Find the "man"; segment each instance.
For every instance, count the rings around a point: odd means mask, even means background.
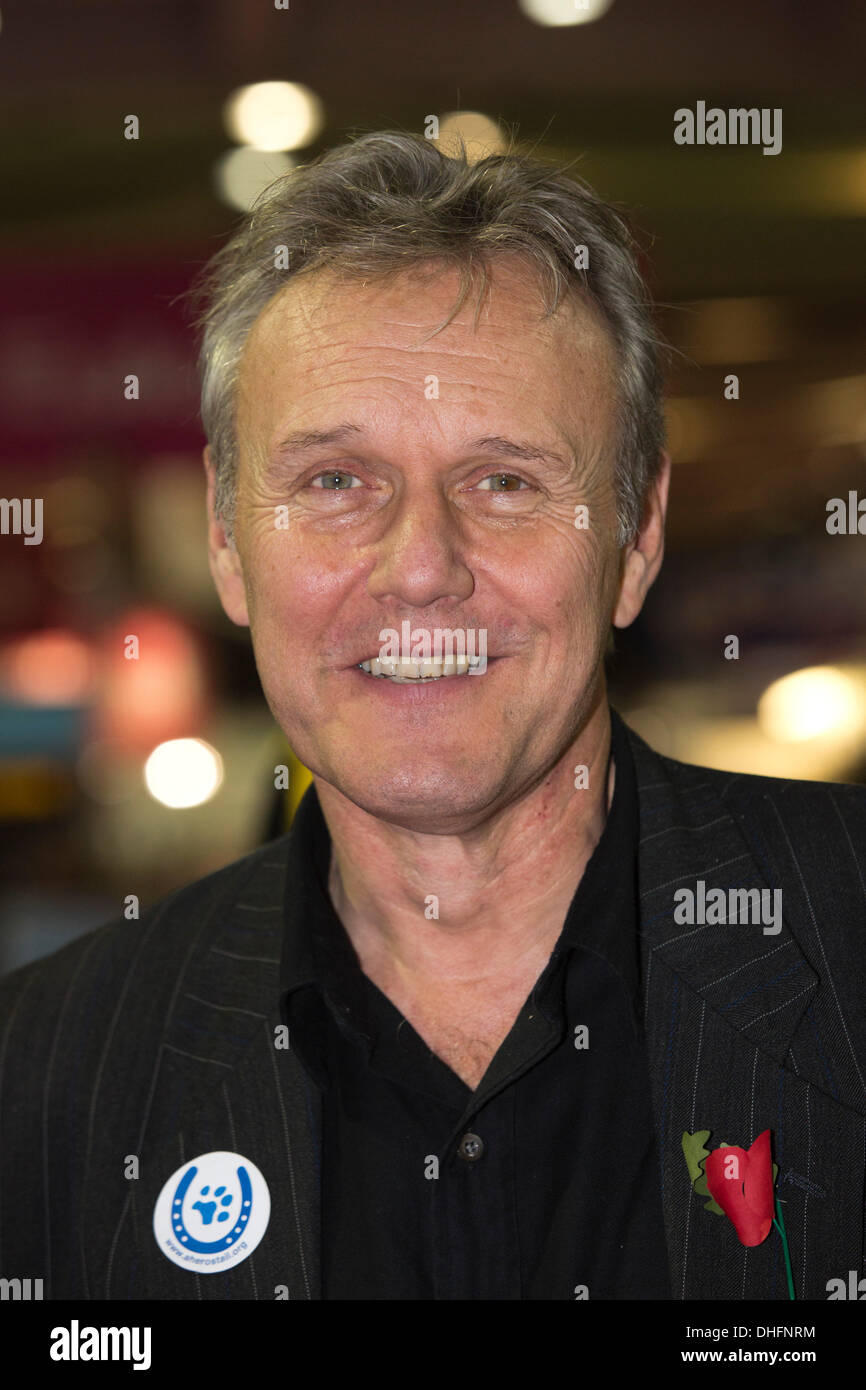
[[[866,1115],[863,1009],[866,796],[861,789],[713,773],[657,756],[607,706],[604,661],[612,629],[633,622],[661,565],[669,462],[663,448],[659,346],[626,224],[585,186],[528,159],[448,160],[421,138],[383,133],[343,146],[275,184],[210,268],[202,356],[211,569],[228,617],[249,627],[264,692],[275,718],[314,779],[288,835],[151,908],[138,923],[114,923],[2,983],[2,1274],[44,1278],[47,1297],[203,1299],[825,1299],[829,1280],[862,1268]],[[769,909],[720,917],[720,899]]]

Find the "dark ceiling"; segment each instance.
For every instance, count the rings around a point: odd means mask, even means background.
[[[866,10],[861,4],[751,3],[699,6],[680,0],[651,4],[616,0],[599,22],[567,28],[543,28],[527,20],[513,0],[439,0],[432,6],[419,0],[291,0],[287,11],[261,0],[15,0],[2,6],[0,107],[5,127],[3,246],[8,250],[27,245],[148,247],[202,242],[232,220],[211,193],[211,164],[229,143],[221,123],[222,100],[237,84],[274,77],[302,81],[320,94],[328,121],[315,149],[335,143],[352,130],[397,127],[420,130],[426,115],[462,108],[483,110],[556,159],[584,156],[579,170],[607,196],[627,202],[652,239],[664,297],[785,292],[798,284],[828,294],[864,288],[863,217],[866,212]],[[673,142],[673,112],[700,99],[719,106],[752,105],[783,109],[783,154],[764,158],[756,148],[681,148]],[[859,192],[849,188],[844,155],[862,156]],[[122,117],[130,111],[141,119],[138,143],[122,139]]]
[[[4,214],[0,238],[6,270],[45,257],[59,264],[82,257],[134,263],[137,257],[193,266],[215,248],[236,217],[213,194],[211,167],[230,142],[222,129],[221,102],[240,83],[278,78],[304,82],[323,99],[328,123],[309,156],[357,131],[384,128],[422,129],[425,116],[466,108],[486,112],[543,155],[570,161],[604,195],[629,208],[648,248],[654,292],[667,309],[665,329],[680,351],[672,382],[675,459],[682,468],[671,522],[673,543],[719,531],[774,507],[780,528],[809,525],[832,488],[847,486],[856,465],[866,478],[866,103],[864,97],[866,6],[733,0],[723,5],[616,0],[601,21],[571,28],[542,28],[526,19],[513,0],[372,0],[291,0],[288,11],[258,0],[13,0],[3,5],[0,49]],[[769,158],[755,147],[679,147],[673,141],[674,111],[697,103],[783,109],[783,150]],[[732,369],[741,375],[741,399],[735,410],[722,400],[722,377]],[[138,114],[142,137],[124,140],[123,117]],[[837,414],[831,393],[840,380],[853,383]],[[734,300],[724,324],[715,312],[719,300]]]

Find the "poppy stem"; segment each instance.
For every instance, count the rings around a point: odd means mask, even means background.
[[[791,1264],[787,1239],[781,1205],[777,1197],[775,1204],[777,1219],[773,1223],[780,1235],[782,1242],[785,1261],[789,1298],[795,1301],[795,1296]]]

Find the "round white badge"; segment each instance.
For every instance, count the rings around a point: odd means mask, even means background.
[[[267,1229],[270,1213],[270,1195],[265,1179],[255,1164],[240,1154],[224,1151],[216,1151],[198,1156],[176,1170],[162,1188],[154,1208],[153,1229],[157,1244],[167,1258],[183,1268],[200,1273],[215,1273],[231,1269],[249,1256],[259,1244]]]

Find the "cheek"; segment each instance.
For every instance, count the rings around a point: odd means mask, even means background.
[[[543,563],[539,563],[538,551],[526,556],[526,564],[521,569],[522,578],[512,591],[537,612],[550,614],[557,623],[577,623],[584,629],[606,622],[610,594],[613,562],[609,547],[590,531],[562,531],[547,535]]]
[[[602,551],[597,547],[588,545],[577,558],[573,553],[567,584],[563,585],[562,570],[559,577],[558,594],[552,626],[555,630],[554,641],[562,653],[565,664],[571,670],[585,672],[594,666],[606,646],[618,595],[616,552]]]
[[[259,536],[245,567],[250,625],[258,663],[272,670],[285,670],[286,653],[311,652],[321,648],[325,637],[337,622],[347,587],[345,555],[323,553],[322,548],[303,544],[297,534],[281,531],[275,534],[269,531]]]

